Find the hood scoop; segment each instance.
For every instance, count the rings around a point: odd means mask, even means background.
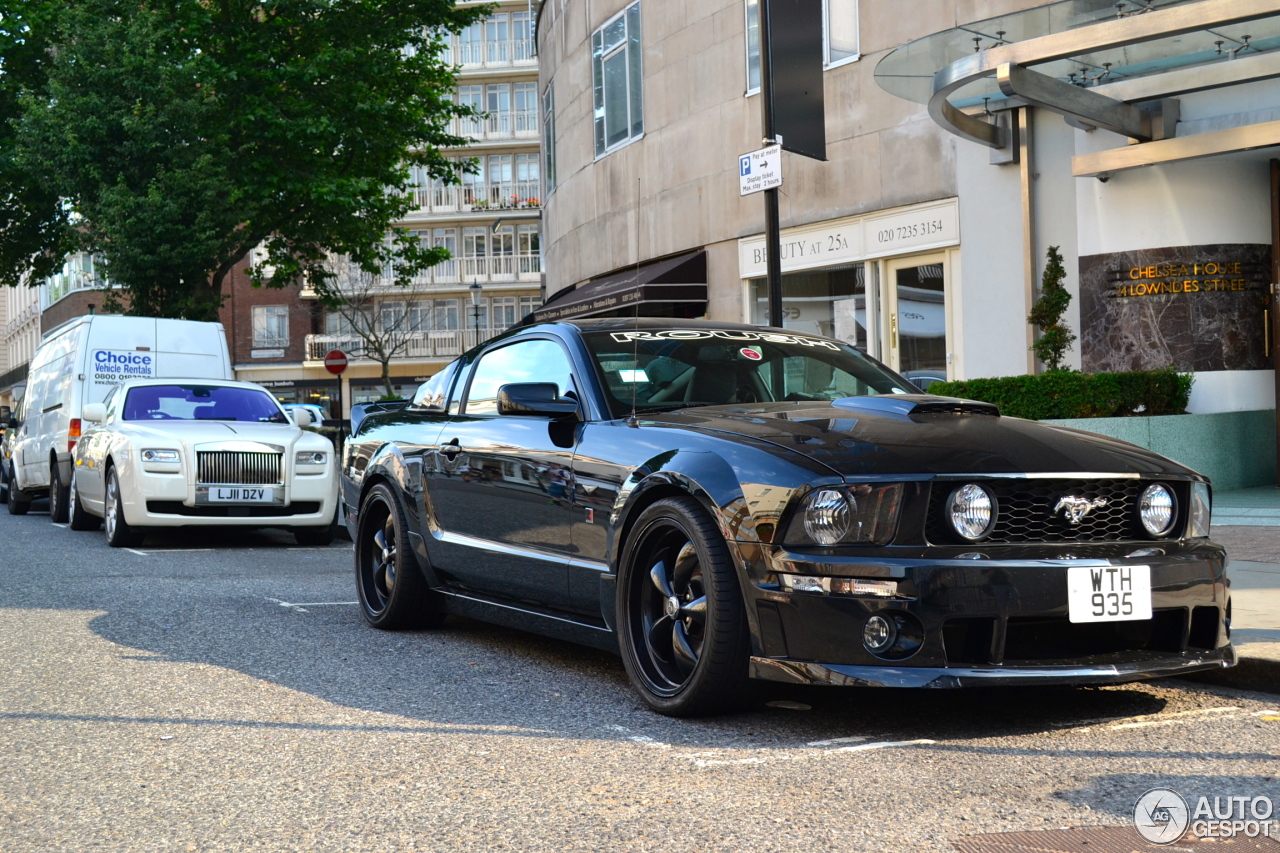
[[[910,395],[892,395],[864,396],[840,398],[832,402],[832,406],[860,413],[907,419],[914,415],[939,414],[967,414],[1000,417],[999,408],[991,403],[922,394]]]

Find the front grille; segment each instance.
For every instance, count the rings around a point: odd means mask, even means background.
[[[273,485],[282,483],[281,454],[269,452],[225,451],[199,451],[197,455],[199,484]]]
[[[979,478],[974,480],[990,490],[997,501],[997,518],[993,531],[976,546],[988,544],[1047,542],[1078,543],[1135,540],[1150,540],[1141,526],[1136,507],[1140,494],[1150,482],[1136,479],[1015,479],[983,480]],[[931,491],[927,535],[934,544],[968,544],[954,532],[946,513],[946,503],[953,489],[963,484],[935,483]],[[1107,504],[1092,509],[1078,524],[1069,524],[1063,512],[1054,510],[1060,500],[1067,495],[1088,500],[1105,499]],[[1185,495],[1180,483],[1167,483],[1174,491],[1180,506],[1185,506]],[[1180,518],[1174,528],[1183,522]]]
[[[943,641],[948,665],[986,665],[999,662],[1022,662],[1051,663],[1130,653],[1181,653],[1188,619],[1188,610],[1184,608],[1157,609],[1150,620],[1090,623],[1071,623],[1066,616],[1008,618],[1003,646],[996,646],[996,617],[961,617],[945,620],[943,628]],[[1201,621],[1215,618],[1213,639],[1216,643],[1217,607],[1207,607]]]

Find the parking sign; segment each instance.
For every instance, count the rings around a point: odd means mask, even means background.
[[[740,156],[740,195],[742,196],[781,186],[783,182],[781,167],[781,146],[777,144]]]

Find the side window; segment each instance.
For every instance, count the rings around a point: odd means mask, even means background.
[[[520,341],[484,354],[474,369],[464,412],[469,416],[497,414],[496,396],[499,389],[504,384],[538,382],[555,383],[561,396],[572,390],[572,368],[568,356],[560,345],[553,340],[539,340]]]
[[[103,401],[105,407],[106,415],[104,421],[106,423],[111,423],[115,421],[117,415],[119,395],[117,393],[119,386],[113,386],[107,394]]]
[[[413,400],[412,407],[418,409],[426,409],[434,411],[447,411],[448,400],[446,399],[453,377],[457,371],[459,362],[455,361],[433,376],[419,388]]]

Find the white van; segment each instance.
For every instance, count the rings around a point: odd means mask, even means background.
[[[23,417],[17,428],[5,477],[10,514],[25,514],[34,498],[49,495],[52,521],[66,522],[73,450],[82,430],[81,411],[85,404],[102,402],[111,389],[127,380],[154,377],[232,379],[233,375],[223,326],[219,323],[92,314],[69,321],[44,334],[32,360],[22,407]]]

